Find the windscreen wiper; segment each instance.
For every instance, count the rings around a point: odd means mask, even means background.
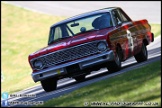
[[[55,40],[50,41],[49,45],[50,44],[53,44],[51,43],[56,42],[66,38],[70,38],[72,36],[64,36],[66,37],[59,38]]]
[[[72,36],[64,36],[66,37],[59,38],[55,40],[54,41],[54,42],[57,41],[67,38],[70,38]]]

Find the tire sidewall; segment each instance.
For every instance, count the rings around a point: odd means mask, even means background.
[[[148,58],[148,54],[146,45],[143,43],[142,50],[143,57],[146,59]]]
[[[115,60],[116,65],[120,68],[121,67],[121,63],[119,58],[118,53],[116,53]]]
[[[120,53],[120,48],[118,46],[117,51],[115,55],[115,62],[118,68],[121,68],[121,62],[119,57]]]

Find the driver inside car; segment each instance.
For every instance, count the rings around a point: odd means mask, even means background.
[[[110,15],[109,14],[105,14],[97,18],[93,21],[92,26],[96,29],[101,29],[112,26],[111,21]]]

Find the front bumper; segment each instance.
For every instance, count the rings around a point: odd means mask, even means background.
[[[70,61],[70,62],[55,66],[45,69],[41,70],[37,72],[33,72],[32,75],[32,79],[33,77],[34,82],[40,81],[46,79],[50,77],[55,77],[64,75],[68,74],[66,68],[68,66],[74,65],[75,64],[79,64],[79,66],[80,70],[81,70],[97,65],[110,61],[114,60],[114,54],[112,50],[109,51],[95,55],[86,57],[78,60]]]

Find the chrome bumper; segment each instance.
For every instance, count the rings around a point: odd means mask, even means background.
[[[114,54],[112,50],[99,54],[91,56],[81,59],[77,60],[62,64],[57,66],[53,66],[53,67],[41,70],[38,72],[34,72],[32,73],[32,77],[34,81],[35,82],[40,81],[44,79],[46,79],[50,77],[53,77],[67,74],[66,67],[74,64],[79,64],[80,69],[82,70],[87,68],[90,67],[100,64],[104,63],[105,62],[114,60]]]

